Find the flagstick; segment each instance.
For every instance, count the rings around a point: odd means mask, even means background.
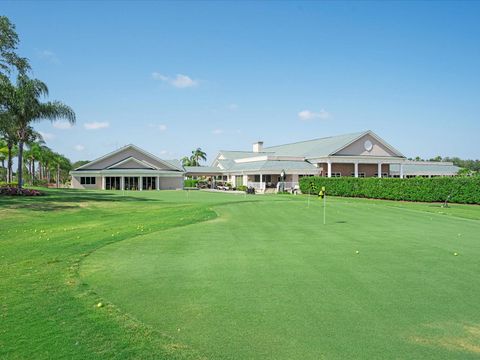
[[[323,208],[324,206],[323,217],[323,223],[325,226],[326,222],[326,194],[324,194],[323,203],[324,201]]]

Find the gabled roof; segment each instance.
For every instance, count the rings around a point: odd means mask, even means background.
[[[163,160],[152,154],[132,144],[129,144],[105,155],[94,160],[73,170],[81,170],[87,167],[89,167],[101,161],[120,153],[125,150],[130,148],[135,150],[139,152],[149,158],[153,159],[153,160],[160,163],[173,170],[184,171],[184,170],[180,163],[175,163],[175,161],[169,161]],[[121,160],[126,160],[125,158]],[[148,162],[142,161],[146,163]],[[152,166],[154,165],[148,164]]]

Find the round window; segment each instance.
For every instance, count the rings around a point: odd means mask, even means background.
[[[364,144],[364,146],[365,150],[370,151],[372,150],[373,146],[372,142],[370,140],[366,140]]]

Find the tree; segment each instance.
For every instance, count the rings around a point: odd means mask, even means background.
[[[193,166],[192,163],[192,161],[191,157],[184,156],[181,160],[183,166]]]
[[[56,173],[55,179],[56,181],[56,187],[58,188],[60,187],[61,179],[61,171],[67,172],[71,170],[72,167],[69,159],[62,155],[57,153],[52,153],[51,164],[55,169]]]
[[[6,112],[8,116],[12,120],[17,131],[18,145],[18,171],[17,173],[19,190],[22,186],[23,178],[23,153],[24,145],[28,138],[27,128],[36,121],[47,120],[54,121],[60,119],[66,119],[73,125],[76,120],[75,113],[70,107],[59,101],[47,102],[41,102],[42,97],[48,96],[48,88],[45,83],[37,79],[31,79],[24,75],[18,75],[16,85],[9,85],[7,91],[7,101]]]
[[[10,21],[7,16],[0,16],[0,74],[4,77],[11,72],[12,68],[16,69],[19,73],[23,74],[30,69],[28,60],[17,55],[16,51],[19,42],[19,38],[14,25]]]
[[[198,148],[192,151],[192,155],[190,159],[192,160],[192,166],[200,166],[200,160],[206,161],[207,159],[206,153],[201,150],[201,148]]]
[[[5,161],[7,158],[8,151],[6,142],[4,140],[0,138],[0,157],[2,174],[1,175],[3,180],[7,180],[6,174]]]
[[[71,165],[73,170],[74,169],[75,169],[86,164],[90,162],[89,160],[80,160],[75,162]]]

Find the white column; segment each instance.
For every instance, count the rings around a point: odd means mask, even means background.
[[[358,170],[359,166],[358,162],[355,162],[354,165],[354,177],[357,178],[359,177]]]
[[[125,181],[124,176],[121,176],[120,185],[121,190],[125,190]]]
[[[139,176],[139,190],[142,191],[143,189],[143,177],[141,176]]]
[[[330,160],[327,161],[328,170],[327,174],[328,178],[331,178],[332,172],[332,164]]]
[[[160,190],[160,176],[157,176],[156,179],[156,189],[157,191]]]
[[[106,186],[106,183],[105,176],[103,176],[101,177],[102,181],[102,190],[105,190]]]
[[[246,186],[247,186],[248,182],[248,175],[243,175],[243,185]]]
[[[263,187],[263,176],[264,175],[260,174],[260,188],[262,191]]]
[[[404,173],[403,169],[404,171],[403,166],[403,165],[401,162],[400,167],[400,178],[404,179],[402,178],[404,178],[404,174],[403,171]]]
[[[379,162],[378,165],[378,172],[377,170],[378,174],[378,178],[381,178],[382,176],[382,163]]]

